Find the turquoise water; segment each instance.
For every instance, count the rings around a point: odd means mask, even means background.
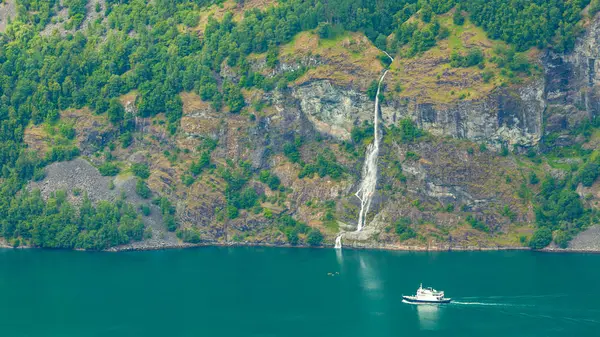
[[[526,252],[463,252],[423,253],[345,250],[340,254],[331,249],[209,248],[180,250],[112,253],[33,250],[0,250],[0,336],[162,336],[501,336],[600,336],[600,255],[572,254],[549,254]],[[414,293],[420,282],[436,287],[455,299],[455,303],[439,306],[420,306],[402,303],[401,294]]]

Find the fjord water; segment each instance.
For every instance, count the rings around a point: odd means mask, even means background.
[[[432,336],[597,336],[600,331],[600,255],[572,254],[549,254],[526,252],[453,252],[425,253],[315,249],[292,249],[249,247],[226,248],[209,247],[198,249],[111,253],[35,250],[0,250],[0,334],[7,337],[18,336],[76,337],[94,336]],[[414,292],[421,282],[445,291],[457,302],[439,306],[420,306],[402,303],[400,295]]]

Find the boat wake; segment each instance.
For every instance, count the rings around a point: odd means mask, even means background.
[[[593,319],[585,317],[573,317],[565,316],[558,314],[544,314],[534,313],[518,312],[518,313],[503,311],[499,311],[505,314],[515,316],[519,316],[524,317],[530,319],[540,319],[556,321],[561,321],[579,324],[596,325],[600,324],[600,321]]]
[[[453,301],[452,304],[465,305],[484,306],[516,306],[512,304],[503,303],[499,303],[479,302],[469,302],[457,301]]]
[[[504,303],[500,303],[478,302],[472,302],[454,301],[454,300],[448,304],[455,305],[459,305],[480,306],[519,306],[521,305],[508,304]],[[403,303],[417,305],[433,305],[444,304],[442,303],[423,303],[411,302],[403,299],[402,302]]]
[[[569,296],[566,294],[547,294],[543,295],[525,295],[507,296],[501,295],[503,296],[484,296],[466,297],[462,297],[462,299],[478,300],[493,299],[522,299],[553,298],[564,297]]]
[[[491,307],[495,307],[496,312],[512,316],[528,318],[568,322],[580,324],[595,325],[600,324],[600,321],[596,320],[591,314],[596,314],[594,310],[587,310],[579,312],[577,316],[572,316],[575,312],[571,309],[544,304],[529,304],[509,302],[488,302],[484,299],[493,299],[504,298],[509,301],[529,298],[533,299],[544,298],[561,297],[567,295],[561,294],[554,294],[550,295],[540,295],[502,296],[478,297],[464,297],[458,300],[454,300],[449,304],[455,308],[471,308],[471,310],[492,310]],[[478,302],[472,299],[480,299]]]
[[[460,305],[494,306],[515,307],[532,307],[536,305],[530,304],[517,303],[526,300],[534,300],[537,302],[544,299],[558,298],[568,296],[565,294],[546,294],[542,295],[524,295],[504,296],[506,295],[498,296],[486,296],[466,297],[462,297],[459,299],[452,302],[452,303]],[[535,304],[539,305],[540,303]]]

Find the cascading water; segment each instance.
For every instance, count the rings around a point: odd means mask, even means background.
[[[356,232],[360,232],[366,224],[366,220],[375,190],[377,182],[377,166],[379,150],[379,146],[381,138],[378,128],[379,128],[379,97],[383,81],[388,71],[387,69],[380,78],[375,99],[374,116],[374,141],[368,146],[362,171],[362,180],[359,188],[355,195],[360,200],[361,206]],[[345,233],[341,233],[336,237],[334,249],[342,249],[342,238]],[[393,63],[393,58],[385,51],[384,52],[390,59]]]
[[[386,70],[379,80],[375,101],[374,118],[374,141],[368,146],[362,171],[362,181],[356,195],[361,204],[357,228],[357,232],[361,231],[366,224],[367,215],[370,208],[373,196],[375,191],[377,180],[377,166],[380,140],[381,136],[378,129],[379,123],[378,119],[379,111],[379,96],[382,83],[388,71]]]
[[[335,240],[335,244],[334,248],[337,249],[341,249],[342,247],[342,241],[341,241],[343,234],[341,234],[337,236]]]

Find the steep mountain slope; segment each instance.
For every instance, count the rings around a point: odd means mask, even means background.
[[[402,1],[354,6],[352,1],[334,1],[325,4],[294,1],[248,1],[244,2],[180,1],[176,4],[108,1],[95,4],[85,1],[20,1],[21,17],[2,34],[3,94],[2,102],[3,152],[1,220],[3,240],[12,245],[97,249],[153,248],[203,243],[230,243],[331,245],[343,230],[345,246],[423,249],[468,249],[529,246],[541,249],[551,242],[566,248],[574,235],[570,249],[600,250],[586,238],[595,233],[600,196],[599,108],[597,61],[600,21],[589,8],[558,4],[562,22],[548,22],[547,30],[529,27],[522,17],[538,7],[518,8],[513,23],[522,23],[531,36],[513,36],[507,27],[485,21],[482,13],[495,9],[474,0],[455,7],[455,1]],[[378,182],[364,231],[355,232],[360,206],[355,194],[359,185],[366,147],[373,141],[373,109],[378,79],[387,68],[380,108],[383,136],[378,165]],[[562,26],[556,37],[546,31]],[[391,64],[384,50],[395,57]],[[393,21],[383,14],[395,13]]]

